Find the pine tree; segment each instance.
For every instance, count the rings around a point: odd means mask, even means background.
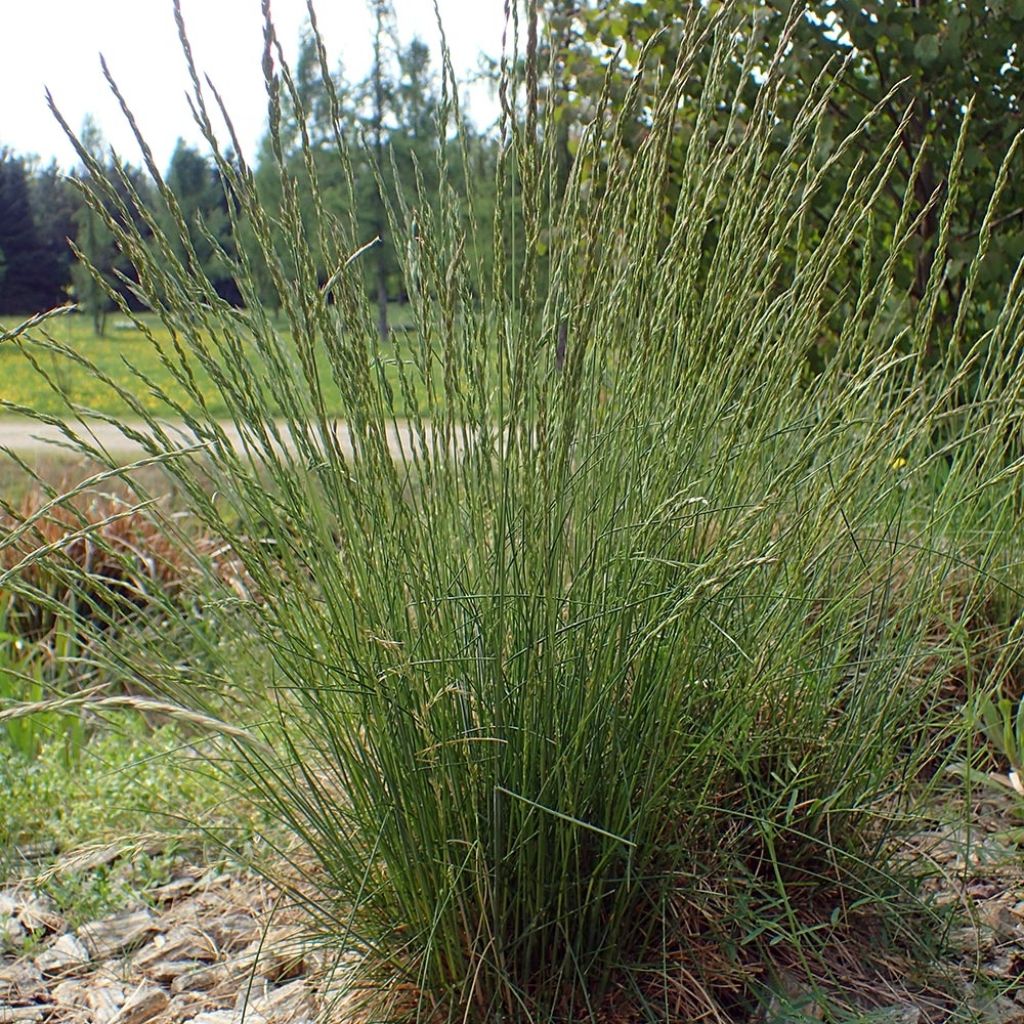
[[[5,149],[0,151],[0,250],[4,257],[4,272],[0,284],[0,314],[21,314],[39,311],[47,306],[45,284],[40,285],[40,270],[45,271],[46,253],[40,242],[32,213],[28,177],[24,161]]]

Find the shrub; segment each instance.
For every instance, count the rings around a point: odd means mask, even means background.
[[[810,375],[806,360],[837,300],[828,286],[865,228],[899,147],[894,138],[852,177],[819,242],[793,263],[809,199],[831,168],[807,159],[831,87],[825,75],[811,88],[782,159],[771,157],[779,70],[771,67],[739,141],[698,117],[668,224],[659,189],[692,56],[708,40],[717,54],[701,109],[730,109],[724,82],[732,28],[726,14],[694,13],[675,74],[662,84],[646,140],[629,160],[603,105],[581,140],[565,195],[553,188],[555,134],[538,105],[536,53],[508,64],[498,216],[479,225],[450,182],[463,153],[449,123],[438,124],[439,195],[389,212],[396,251],[418,253],[405,278],[416,322],[411,358],[398,365],[401,393],[426,390],[428,413],[411,415],[384,375],[358,257],[366,243],[319,204],[310,229],[279,148],[280,97],[296,93],[268,21],[265,66],[282,195],[280,225],[271,225],[250,167],[217,142],[194,67],[196,112],[224,179],[236,232],[245,224],[291,325],[284,336],[258,305],[252,260],[242,252],[232,265],[246,308],[228,307],[201,272],[173,193],[160,190],[179,237],[140,237],[128,216],[107,223],[138,272],[139,293],[171,332],[161,355],[186,390],[200,366],[215,380],[238,433],[163,396],[165,415],[181,414],[202,450],[180,450],[157,417],[135,402],[146,429],[123,426],[191,497],[196,515],[241,558],[262,600],[246,600],[213,579],[202,632],[185,621],[142,651],[118,653],[119,670],[191,708],[225,714],[252,734],[233,743],[254,794],[303,840],[316,864],[310,910],[337,950],[407,1016],[484,1022],[596,1019],[616,1011],[680,1020],[747,1007],[768,964],[821,979],[899,882],[888,839],[909,827],[934,765],[949,753],[950,729],[922,729],[922,716],[954,656],[932,633],[942,587],[956,565],[989,574],[1019,522],[1017,470],[1002,440],[1017,426],[1024,375],[1016,360],[987,358],[998,342],[1019,348],[1022,275],[1013,276],[994,336],[948,346],[945,365],[933,367],[934,319],[897,292],[892,271],[922,212],[908,203],[888,254],[866,254],[832,362]],[[93,208],[102,216],[119,194],[82,148]],[[323,413],[329,382],[343,394],[343,423]],[[525,248],[521,269],[504,265],[506,243]],[[931,288],[942,278],[945,255],[941,231]],[[523,68],[526,110],[510,106]],[[968,281],[986,256],[984,224]],[[490,280],[479,272],[484,251],[497,262]],[[253,652],[244,672],[235,659],[241,645]],[[339,268],[325,286],[315,266]]]

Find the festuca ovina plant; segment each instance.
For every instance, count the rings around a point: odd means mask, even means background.
[[[674,70],[658,84],[643,143],[629,152],[609,86],[580,135],[564,188],[532,5],[512,36],[529,44],[503,61],[495,178],[475,179],[448,67],[434,154],[436,187],[412,205],[380,184],[412,325],[394,344],[380,341],[364,238],[351,211],[325,204],[298,90],[267,13],[265,59],[273,204],[235,141],[214,132],[219,97],[197,71],[182,27],[196,115],[223,182],[236,250],[222,252],[243,301],[229,305],[205,277],[190,225],[137,134],[165,210],[134,209],[129,180],[104,172],[81,146],[85,195],[136,270],[138,299],[166,326],[170,342],[152,336],[178,391],[139,381],[161,399],[158,413],[123,389],[122,431],[190,497],[194,515],[242,559],[251,590],[241,595],[208,572],[200,629],[182,604],[169,607],[159,639],[115,659],[122,677],[228,726],[232,768],[283,829],[275,837],[305,874],[295,893],[376,1015],[421,1021],[689,1020],[751,1010],[773,966],[822,985],[882,913],[909,885],[891,853],[956,740],[954,725],[927,717],[951,654],[934,630],[938,594],[952,564],[994,575],[1019,524],[1018,474],[1005,443],[1021,417],[1021,275],[1008,268],[1005,306],[991,332],[947,345],[934,316],[898,290],[896,270],[924,212],[909,198],[886,253],[859,245],[898,154],[899,137],[883,141],[848,179],[828,222],[806,232],[806,213],[836,161],[809,159],[834,82],[827,72],[812,84],[780,150],[776,136],[780,65],[761,68],[755,104],[725,132],[736,12],[692,11]],[[103,374],[50,337],[44,319],[5,340]],[[366,156],[330,94],[331,156],[345,169]],[[74,408],[68,439],[133,483],[89,438],[90,410]],[[942,280],[952,206],[936,194],[940,229],[930,295]],[[703,96],[694,107],[683,85],[710,52]],[[228,417],[206,415],[199,370],[212,381]],[[835,355],[813,374],[806,358],[832,329]],[[472,189],[494,190],[494,218],[480,221]],[[686,117],[685,160],[668,167]],[[986,256],[983,224],[968,281]],[[859,130],[837,152],[865,144]]]

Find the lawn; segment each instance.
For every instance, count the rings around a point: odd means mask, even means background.
[[[47,347],[47,339],[74,351],[135,397],[147,411],[158,415],[167,412],[167,405],[157,391],[164,392],[190,414],[198,411],[198,404],[172,376],[160,354],[171,346],[171,331],[152,314],[139,315],[151,338],[126,317],[110,316],[104,336],[97,335],[89,316],[73,314],[51,319],[44,327],[28,332],[25,339],[0,345],[0,400],[53,416],[67,413],[69,403],[112,416],[132,415],[127,403],[86,367],[75,364],[69,357]],[[389,310],[395,343],[368,359],[368,365],[379,367],[396,397],[400,415],[414,411],[402,403],[399,362],[411,360],[413,339],[409,309],[396,303]],[[195,365],[195,377],[210,415],[222,417],[229,413],[225,400],[202,365]],[[343,412],[339,389],[330,372],[330,363],[323,345],[318,346],[317,367],[323,381],[328,414]],[[417,374],[413,376],[413,402],[421,412],[425,406],[425,391]],[[273,327],[288,344],[292,333],[285,318],[274,318]],[[0,319],[0,332],[14,328],[23,318]],[[250,357],[257,364],[260,358],[254,347]],[[50,378],[49,386],[40,376],[40,370]],[[38,369],[26,356],[27,352],[38,362]],[[273,406],[273,395],[267,401]]]

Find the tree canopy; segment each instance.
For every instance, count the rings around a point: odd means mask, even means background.
[[[6,150],[0,150],[0,314],[9,314],[47,308],[61,302],[67,279],[69,256],[66,240],[69,232],[67,197],[55,167],[37,168],[33,163]]]
[[[934,200],[952,186],[958,190],[956,213],[945,242],[953,259],[942,289],[942,307],[954,310],[965,288],[964,273],[977,247],[1002,162],[1024,124],[1022,117],[1024,58],[1018,42],[1024,29],[1024,0],[811,0],[796,6],[771,0],[742,0],[729,6],[712,2],[710,9],[734,20],[734,33],[743,42],[733,66],[736,107],[716,112],[716,128],[740,130],[764,83],[764,71],[776,56],[782,88],[778,139],[781,152],[798,105],[820,84],[822,73],[838,76],[826,96],[826,130],[815,140],[815,157],[821,164],[832,157],[840,140],[861,129],[865,143],[841,156],[832,193],[825,192],[815,213],[824,221],[829,203],[864,152],[879,152],[879,141],[899,135],[895,170],[888,183],[888,200],[874,220],[880,238],[893,233],[905,195],[910,193],[923,214],[903,267],[904,282],[912,301],[920,301],[926,291],[940,225]],[[696,4],[692,0],[611,0],[574,5],[574,16],[594,51],[594,61],[618,60],[623,74],[634,72],[646,47],[646,67],[665,74],[674,67],[681,43],[680,34]],[[999,207],[988,215],[990,258],[975,285],[975,302],[983,317],[994,315],[997,285],[1007,264],[1014,266],[1024,254],[1024,175],[1016,173],[1003,182]],[[690,68],[690,95],[698,96],[707,64]],[[681,140],[697,112],[696,105],[680,114]],[[576,77],[572,84],[584,92],[593,90],[593,75]],[[636,107],[636,122],[641,128],[651,106],[641,101]],[[949,171],[957,161],[960,167],[953,180]]]

